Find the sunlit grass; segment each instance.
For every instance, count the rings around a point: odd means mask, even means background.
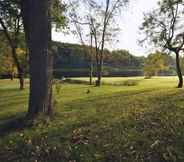
[[[183,150],[184,146],[184,104],[183,100],[184,96],[184,90],[175,88],[177,84],[177,77],[155,77],[151,79],[145,79],[142,77],[137,77],[133,78],[104,78],[103,81],[110,84],[104,84],[101,88],[84,84],[72,84],[64,83],[60,84],[58,90],[54,87],[55,109],[55,117],[50,122],[42,123],[38,123],[35,127],[15,130],[8,132],[0,132],[7,134],[0,137],[0,161],[16,161],[31,162],[36,160],[40,162],[66,162],[70,161],[85,162],[91,162],[95,161],[104,162],[110,161],[115,162],[175,162],[180,162],[184,161],[184,154]],[[18,81],[0,80],[0,128],[4,127],[9,120],[26,114],[28,98],[28,91],[27,87],[24,91],[18,91]],[[133,86],[117,85],[115,83],[134,79],[139,83]],[[84,80],[88,81],[88,78],[74,78]]]

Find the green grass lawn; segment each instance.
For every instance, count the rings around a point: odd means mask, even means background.
[[[0,80],[0,162],[97,162],[184,162],[184,90],[175,88],[177,84],[177,77],[158,77],[150,79],[145,79],[141,77],[135,77],[133,78],[107,78],[103,79],[104,85],[100,88],[83,84],[70,84],[66,83],[55,86],[54,97],[55,95],[55,115],[53,119],[36,123],[33,127],[26,126],[19,127],[21,121],[23,126],[24,120],[20,119],[25,115],[27,110],[28,94],[28,88],[23,91],[18,91],[18,81]],[[89,78],[74,78],[72,79],[87,81]],[[134,84],[128,84],[132,79]],[[28,81],[25,86],[28,87]]]

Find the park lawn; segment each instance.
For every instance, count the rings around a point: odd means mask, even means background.
[[[177,77],[158,77],[150,79],[145,79],[141,77],[135,78],[105,78],[103,81],[104,85],[100,88],[83,84],[71,84],[65,83],[55,86],[54,96],[55,116],[51,119],[37,121],[32,128],[28,123],[24,124],[23,116],[26,115],[28,98],[28,88],[23,91],[17,89],[18,85],[17,81],[0,80],[0,162],[5,162],[9,161],[14,162],[92,162],[171,162],[184,162],[184,90],[175,88],[177,84]],[[135,80],[135,84],[130,85],[126,84],[131,80]],[[87,80],[87,78],[74,78],[77,80]],[[28,87],[28,80],[26,86]]]

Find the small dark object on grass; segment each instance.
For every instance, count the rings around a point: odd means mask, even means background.
[[[90,92],[89,88],[86,93],[89,94]]]

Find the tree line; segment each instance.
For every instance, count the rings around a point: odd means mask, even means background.
[[[162,75],[163,76],[176,75],[176,71],[174,57],[165,53],[157,51],[146,56],[135,56],[126,50],[116,50],[112,51],[105,49],[104,52],[104,67],[102,75],[105,76],[141,76],[145,75],[148,78],[152,76],[158,76]],[[90,53],[86,53],[83,46],[78,44],[73,44],[56,42],[52,42],[52,45],[55,50],[53,53],[54,60],[53,64],[54,78],[71,77],[82,77],[82,76],[86,77],[90,76],[91,61],[91,57]],[[2,46],[0,48],[0,66],[1,64],[0,73],[1,78],[11,78],[16,77],[18,73],[14,61],[11,56],[11,51],[10,51],[6,42],[1,42]],[[21,62],[24,66],[25,73],[24,74],[25,77],[28,77],[29,75],[28,67],[25,49],[24,47],[17,49],[17,53]],[[92,61],[92,66],[93,70],[92,72],[92,76],[96,76],[95,59],[94,57]],[[92,51],[95,53],[95,49],[93,47]],[[90,49],[89,45],[86,48]],[[183,62],[180,63],[183,65]],[[181,57],[181,61],[183,60]]]

